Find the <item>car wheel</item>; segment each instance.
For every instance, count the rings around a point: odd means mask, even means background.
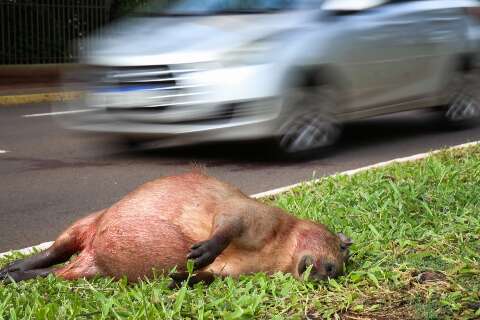
[[[448,91],[447,105],[443,110],[443,116],[447,123],[454,126],[461,126],[470,125],[480,118],[480,97],[478,92],[480,79],[478,70],[474,71],[457,72],[453,76]]]
[[[289,158],[305,158],[319,153],[335,143],[339,138],[341,131],[341,126],[339,122],[335,120],[333,113],[337,104],[336,90],[329,86],[324,85],[320,86],[308,86],[293,88],[288,91],[283,100],[283,122],[276,142],[279,150],[283,155]]]

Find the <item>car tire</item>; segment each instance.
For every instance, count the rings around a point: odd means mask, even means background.
[[[480,118],[480,96],[479,92],[480,86],[480,72],[476,68],[475,70],[465,71],[460,71],[456,72],[451,76],[447,90],[447,103],[441,110],[443,113],[443,119],[448,126],[455,128],[467,127],[476,124]]]
[[[340,136],[342,129],[341,124],[335,119],[334,112],[338,102],[336,90],[332,87],[327,85],[322,85],[318,86],[304,86],[292,88],[288,90],[283,99],[282,114],[282,122],[276,140],[276,147],[280,154],[284,157],[292,159],[299,159],[308,158],[326,151],[330,147],[337,141]]]

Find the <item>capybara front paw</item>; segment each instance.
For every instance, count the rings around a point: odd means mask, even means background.
[[[212,263],[219,254],[218,246],[216,245],[214,241],[210,240],[206,240],[195,244],[191,247],[191,250],[187,257],[188,259],[192,259],[194,262],[194,269],[200,269]]]

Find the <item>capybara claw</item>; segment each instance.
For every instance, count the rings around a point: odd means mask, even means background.
[[[183,282],[187,280],[189,275],[189,273],[187,272],[177,272],[169,275],[172,280],[171,281],[168,286],[169,289],[177,289],[181,287]]]
[[[179,284],[179,282],[175,280],[171,280],[171,281],[168,286],[168,288],[172,290],[177,289],[179,289],[181,286],[181,281]]]
[[[187,257],[188,259],[192,259],[194,263],[194,268],[197,270],[209,265],[215,260],[219,253],[217,247],[213,241],[207,240],[208,241],[203,241],[193,245],[191,250]]]
[[[8,271],[1,274],[0,275],[0,281],[4,284],[9,284],[13,282],[18,282],[22,280],[23,280],[22,273],[23,275],[23,271],[17,271],[19,270],[15,271]]]
[[[10,264],[0,270],[0,281],[5,281],[9,279],[8,275],[12,273],[20,271],[19,268],[15,267],[15,265],[14,264]]]
[[[190,278],[188,272],[178,272],[176,273],[170,274],[171,281],[168,286],[169,289],[177,289],[181,287],[185,281],[188,281],[187,284],[189,287],[193,287],[196,283],[202,282],[207,285],[213,282],[215,278],[213,274],[209,272],[200,272],[190,275]]]

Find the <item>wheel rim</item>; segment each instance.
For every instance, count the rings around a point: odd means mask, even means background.
[[[340,130],[333,124],[325,120],[318,116],[305,115],[301,118],[296,119],[294,124],[289,127],[282,137],[280,144],[282,148],[289,153],[293,153],[321,148],[333,144],[337,137]]]
[[[458,77],[449,99],[447,111],[444,116],[451,122],[459,122],[474,119],[480,117],[480,102],[476,93],[475,86],[478,80],[478,76],[465,74]]]
[[[465,92],[459,92],[454,95],[450,103],[447,111],[445,116],[450,120],[455,122],[467,120],[476,118],[480,116],[480,105],[478,100],[474,97]]]
[[[327,87],[308,87],[306,88],[295,88],[289,93],[285,103],[287,108],[295,108],[296,110],[293,120],[288,121],[281,130],[281,138],[279,143],[282,150],[290,154],[317,149],[331,145],[337,140],[340,132],[339,126],[333,119],[331,112],[336,104],[333,90]]]

